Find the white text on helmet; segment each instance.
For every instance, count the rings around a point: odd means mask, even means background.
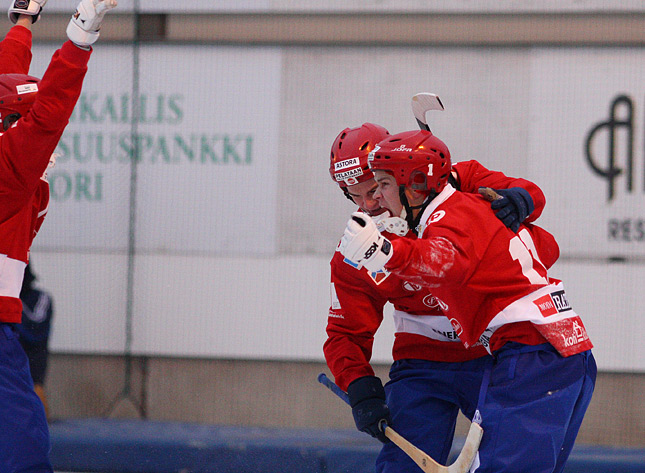
[[[396,151],[411,152],[413,151],[412,148],[406,148],[403,144],[396,148],[391,151]]]

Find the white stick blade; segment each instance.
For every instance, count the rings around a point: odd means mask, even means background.
[[[411,105],[415,118],[423,123],[427,123],[425,116],[426,112],[430,110],[438,110],[443,111],[444,107],[441,101],[437,95],[432,93],[418,93],[412,97]]]
[[[455,462],[447,468],[448,473],[468,473],[477,453],[483,434],[483,430],[480,425],[475,422],[472,422],[463,448]]]

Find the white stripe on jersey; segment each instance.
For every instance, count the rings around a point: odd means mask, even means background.
[[[395,308],[393,315],[396,333],[409,333],[424,336],[436,340],[446,342],[461,342],[458,336],[448,318],[444,316],[425,316],[413,315]]]
[[[10,258],[6,255],[0,255],[0,296],[14,297],[18,298],[19,297],[22,285],[26,263],[15,259]]]

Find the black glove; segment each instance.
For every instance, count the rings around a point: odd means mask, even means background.
[[[506,189],[494,189],[502,198],[491,202],[491,208],[496,211],[496,216],[508,227],[513,231],[517,232],[521,223],[534,211],[534,203],[529,193],[523,188],[517,187]]]
[[[367,433],[384,443],[389,441],[384,432],[385,426],[391,424],[390,412],[386,402],[385,392],[381,381],[378,377],[372,376],[364,376],[357,379],[350,383],[347,391],[352,409],[353,416],[358,430]]]

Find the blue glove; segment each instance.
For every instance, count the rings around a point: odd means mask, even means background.
[[[501,197],[491,203],[491,208],[496,211],[496,216],[508,227],[514,232],[518,232],[520,224],[534,211],[534,203],[529,193],[523,188],[517,186],[512,188],[495,190]]]
[[[390,442],[384,432],[385,426],[391,424],[391,418],[389,409],[385,401],[386,400],[385,393],[381,380],[377,377],[373,376],[366,376],[355,379],[349,386],[347,391],[352,409],[353,416],[358,430],[368,434],[384,443]]]

